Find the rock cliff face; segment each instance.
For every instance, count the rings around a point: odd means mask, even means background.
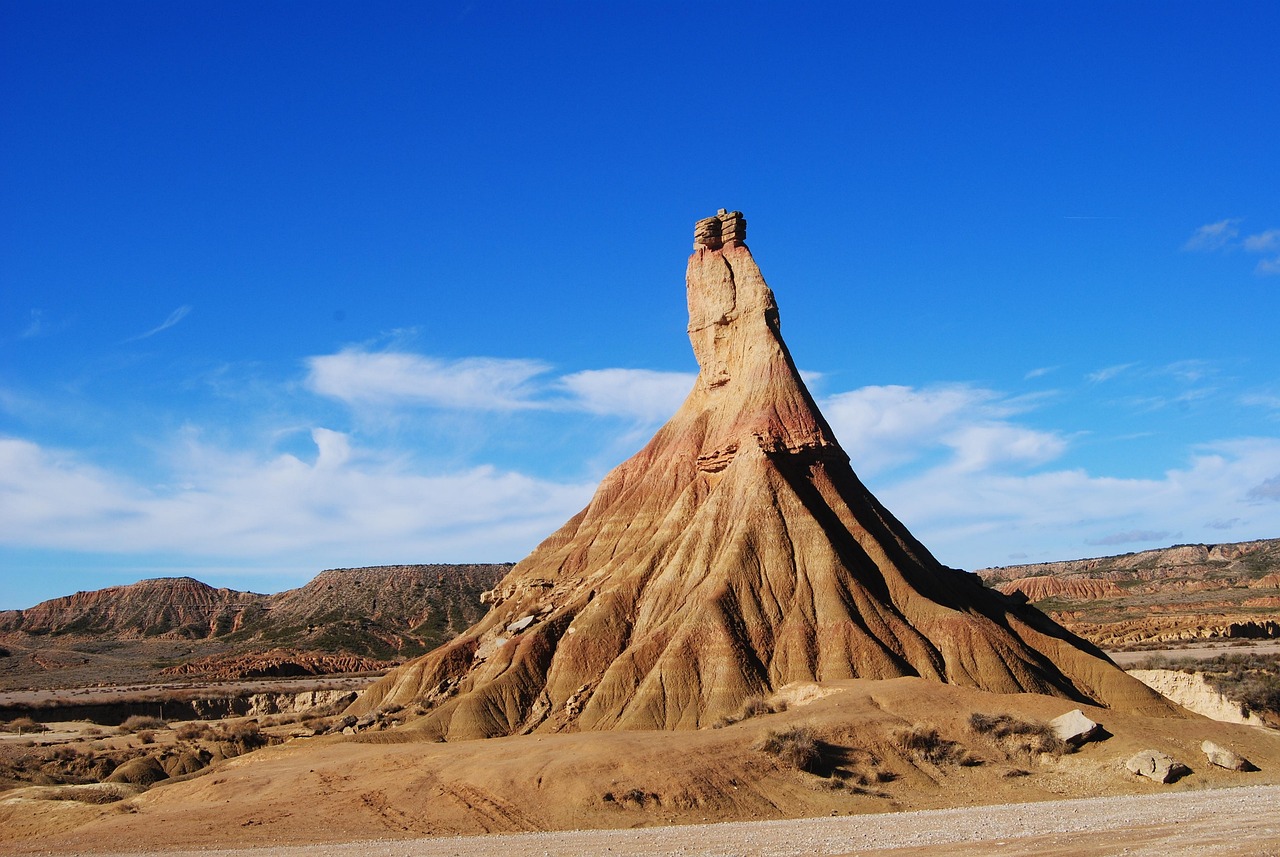
[[[1102,646],[1120,647],[1201,640],[1280,637],[1280,540],[1274,539],[1225,544],[1184,545],[1117,556],[979,570],[978,575],[1004,593],[1020,592],[1071,630]]]
[[[173,664],[163,674],[214,677],[311,674],[375,670],[435,648],[478,620],[486,611],[479,598],[512,569],[506,564],[388,566],[324,571],[303,587],[271,595],[216,589],[191,578],[161,578],[54,599],[25,610],[0,612],[0,640],[10,657],[0,657],[0,687],[110,681],[131,682],[157,677],[155,662]]]
[[[245,609],[260,602],[265,596],[222,588],[216,589],[190,577],[146,579],[135,584],[78,593],[44,602],[26,610],[0,612],[0,631],[20,631],[30,634],[72,634],[95,635],[110,634],[124,638],[165,636],[195,639],[230,633],[238,629]]]
[[[1160,697],[1034,609],[983,586],[976,576],[941,566],[861,484],[805,386],[780,335],[778,307],[747,246],[740,212],[700,221],[687,270],[688,332],[701,372],[684,405],[641,451],[606,476],[589,505],[519,563],[490,596],[490,614],[456,640],[386,676],[357,702],[354,711],[418,701],[432,709],[415,727],[448,739],[485,737],[537,730],[702,727],[736,710],[745,699],[799,681],[918,676],[1006,693],[1027,691],[1160,713],[1173,711]]]

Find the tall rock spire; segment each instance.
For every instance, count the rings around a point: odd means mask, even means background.
[[[622,728],[698,728],[734,712],[748,696],[767,694],[791,682],[917,676],[1005,693],[1032,692],[1156,713],[1171,711],[1157,695],[1113,665],[1102,653],[1026,605],[983,587],[976,576],[942,566],[863,486],[808,392],[781,337],[777,303],[747,247],[741,212],[721,213],[698,222],[687,272],[690,340],[701,372],[681,408],[639,452],[606,475],[589,505],[523,559],[488,597],[491,612],[459,638],[385,676],[356,703],[357,711],[392,702],[425,704],[429,711],[414,727],[447,739],[485,737],[538,730]]]

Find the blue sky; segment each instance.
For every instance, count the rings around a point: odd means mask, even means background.
[[[413,3],[1,2],[0,17],[0,609],[151,576],[189,574],[217,585],[278,592],[328,567],[393,563],[517,560],[585,503],[602,474],[637,449],[678,406],[697,371],[684,331],[683,273],[694,221],[722,207],[746,212],[749,244],[779,300],[785,337],[861,477],[944,563],[965,568],[1118,553],[1180,542],[1280,537],[1280,64],[1275,63],[1276,3]]]

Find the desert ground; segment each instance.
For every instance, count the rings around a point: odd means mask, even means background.
[[[512,854],[575,855],[606,854],[616,857],[844,857],[848,855],[938,856],[945,855],[1052,855],[1084,857],[1125,854],[1137,857],[1175,857],[1212,854],[1222,857],[1269,857],[1280,854],[1280,825],[1273,810],[1280,800],[1280,787],[1263,786],[1213,790],[1192,794],[1133,796],[799,820],[725,823],[617,831],[576,831],[402,840],[366,840],[318,846],[263,846],[253,848],[165,852],[176,857],[413,857],[495,857]]]
[[[1274,807],[1280,794],[1280,733],[1197,717],[1156,718],[1079,705],[1108,735],[1067,753],[1044,753],[974,732],[967,720],[973,711],[1043,722],[1077,706],[1053,696],[994,694],[912,678],[883,681],[857,680],[792,688],[788,708],[715,729],[675,732],[614,731],[521,736],[451,743],[410,742],[395,732],[299,739],[218,764],[206,774],[158,786],[106,804],[49,798],[38,789],[16,789],[0,800],[0,853],[22,854],[236,852],[323,855],[367,854],[630,853],[639,854],[914,854],[1029,854],[1198,853],[1257,855],[1280,850]],[[1159,785],[1124,771],[1124,760],[1147,748],[1162,750],[1189,767],[1190,772],[1171,784]],[[821,756],[807,771],[761,749],[767,737],[799,728],[816,736]],[[1198,746],[1207,738],[1248,757],[1260,770],[1242,773],[1209,766]],[[928,748],[906,749],[899,736],[921,728],[937,732]]]

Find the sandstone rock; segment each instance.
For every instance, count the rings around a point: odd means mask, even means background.
[[[1189,673],[1178,670],[1130,670],[1130,674],[1174,702],[1194,712],[1221,722],[1238,723],[1254,726],[1265,726],[1266,722],[1245,708],[1237,701],[1232,701],[1210,685],[1203,673]]]
[[[1210,764],[1226,769],[1240,772],[1254,770],[1254,766],[1245,758],[1228,749],[1209,740],[1202,741],[1201,748]]]
[[[1050,725],[1059,739],[1072,745],[1078,746],[1098,736],[1101,731],[1101,726],[1084,715],[1080,709],[1074,709],[1050,721]]]
[[[527,615],[507,625],[507,630],[512,633],[517,633],[529,627],[534,622],[535,618],[533,615]]]
[[[426,716],[408,726],[436,738],[467,739],[533,731],[700,728],[735,713],[747,697],[766,697],[789,683],[914,676],[1004,693],[1030,692],[1172,717],[1178,710],[1038,611],[983,586],[976,576],[942,566],[861,483],[801,378],[780,333],[778,306],[747,246],[741,212],[724,212],[698,222],[686,276],[690,342],[701,371],[684,404],[642,450],[607,474],[588,506],[545,540],[499,584],[487,615],[457,639],[385,675],[349,709],[359,714],[389,703],[432,706]],[[507,627],[532,614],[541,620],[511,637]]]
[[[1145,777],[1162,784],[1171,782],[1189,771],[1187,767],[1166,754],[1155,750],[1144,750],[1131,757],[1125,764],[1126,769],[1132,773]]]
[[[199,771],[208,765],[208,753],[201,754],[190,750],[167,754],[158,761],[168,777],[176,777]]]

